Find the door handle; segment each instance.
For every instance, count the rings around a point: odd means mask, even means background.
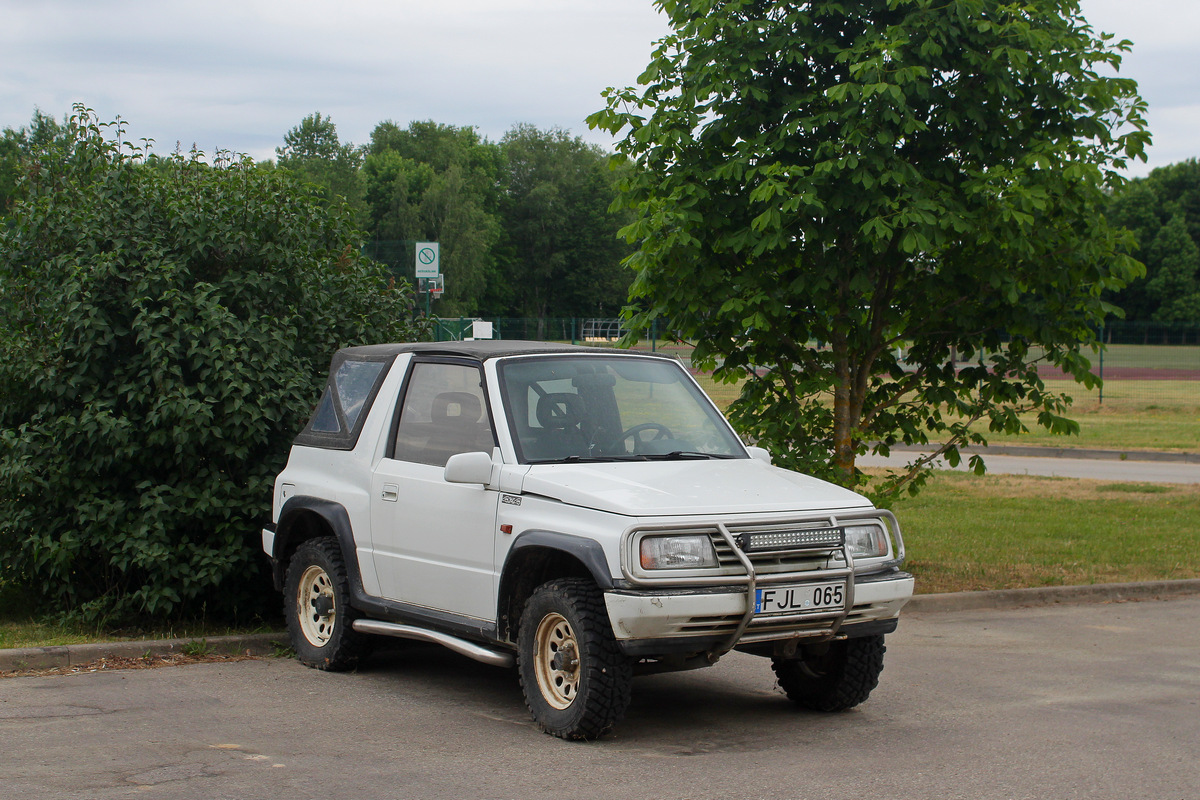
[[[383,501],[394,502],[398,502],[398,484],[384,484],[382,488],[381,498]]]

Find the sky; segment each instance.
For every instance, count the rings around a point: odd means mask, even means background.
[[[602,107],[604,87],[633,85],[648,61],[653,42],[667,33],[667,24],[649,0],[211,0],[154,0],[0,0],[0,129],[27,126],[35,108],[61,119],[77,101],[94,109],[102,120],[125,119],[130,138],[152,138],[159,153],[194,145],[209,153],[222,149],[269,159],[287,131],[314,111],[331,117],[343,142],[366,143],[375,124],[389,119],[403,126],[418,119],[475,128],[494,141],[518,122],[564,129],[607,148],[613,141],[606,133],[588,130],[583,118]],[[1147,163],[1132,166],[1130,176],[1200,154],[1200,3],[1190,0],[1081,0],[1085,16],[1095,28],[1135,42],[1120,73],[1138,81],[1154,138]]]

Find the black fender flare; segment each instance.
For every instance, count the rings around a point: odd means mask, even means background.
[[[602,591],[612,589],[614,584],[603,548],[593,539],[566,533],[544,530],[529,530],[519,534],[508,551],[501,571],[496,600],[496,617],[498,634],[502,638],[510,634],[512,627],[520,613],[519,603],[515,600],[522,594],[531,592],[540,579],[549,579],[554,576],[532,576],[513,566],[515,562],[521,560],[523,553],[534,549],[560,554],[569,558],[581,566]]]
[[[311,496],[297,495],[288,499],[281,508],[270,555],[274,582],[277,590],[282,589],[284,575],[287,568],[287,560],[283,557],[290,552],[295,535],[296,523],[311,513],[320,518],[336,537],[342,552],[352,590],[358,593],[362,593],[362,584],[353,532],[348,513],[341,504],[328,500]]]
[[[523,532],[517,536],[507,554],[504,567],[501,573],[501,590],[503,590],[509,572],[508,568],[515,554],[530,547],[540,547],[563,552],[574,557],[586,567],[599,588],[604,591],[614,587],[606,555],[601,545],[593,539],[565,533],[545,530],[530,530]]]

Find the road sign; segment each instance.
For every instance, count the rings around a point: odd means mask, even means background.
[[[437,277],[440,273],[440,257],[439,242],[417,242],[415,248],[415,277],[419,278],[426,277]]]

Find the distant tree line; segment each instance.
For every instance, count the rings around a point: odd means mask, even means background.
[[[1131,284],[1111,299],[1125,310],[1127,320],[1200,325],[1200,164],[1194,158],[1154,170],[1147,177],[1132,180],[1111,202],[1108,213],[1112,221],[1133,231],[1138,244],[1131,254],[1146,265],[1146,277]]]
[[[318,187],[327,202],[345,202],[367,239],[367,254],[387,264],[397,276],[413,281],[413,244],[417,241],[439,241],[446,293],[433,310],[443,316],[476,315],[529,317],[616,316],[626,301],[631,275],[620,263],[631,251],[615,234],[628,220],[624,212],[610,212],[619,172],[609,168],[610,154],[561,129],[517,124],[496,143],[481,136],[475,129],[419,120],[404,127],[390,120],[377,124],[367,145],[342,142],[331,117],[314,112],[285,134],[273,164]],[[37,111],[29,125],[0,133],[0,215],[11,205],[22,164],[62,132],[62,123]]]
[[[609,210],[625,165],[612,170],[609,153],[561,129],[544,130],[520,123],[494,143],[471,128],[418,120],[404,127],[390,120],[377,124],[365,146],[340,141],[332,118],[314,112],[288,131],[272,165],[291,171],[317,187],[328,203],[345,201],[367,238],[367,255],[387,264],[396,276],[412,281],[415,241],[440,241],[447,292],[433,309],[440,316],[549,317],[612,317],[625,305],[632,273],[620,264],[632,251],[615,233],[630,220],[629,212]],[[1138,243],[1131,254],[1146,265],[1146,274],[1109,298],[1131,322],[1200,323],[1200,163],[1192,158],[1132,180],[1108,205],[1110,221],[1133,231]],[[0,133],[0,216],[10,207],[23,161],[62,134],[63,124],[36,110],[29,125]]]
[[[439,241],[446,293],[435,309],[437,314],[536,317],[615,316],[626,301],[630,276],[620,263],[630,250],[615,234],[627,219],[609,210],[618,173],[610,168],[608,153],[561,129],[544,130],[518,123],[496,143],[481,137],[475,129],[419,120],[404,127],[389,120],[376,125],[366,146],[340,142],[333,119],[314,112],[285,134],[283,147],[277,148],[277,165],[321,187],[330,200],[341,197],[350,206],[368,236],[368,253],[392,267],[398,276],[413,278],[414,241]]]

